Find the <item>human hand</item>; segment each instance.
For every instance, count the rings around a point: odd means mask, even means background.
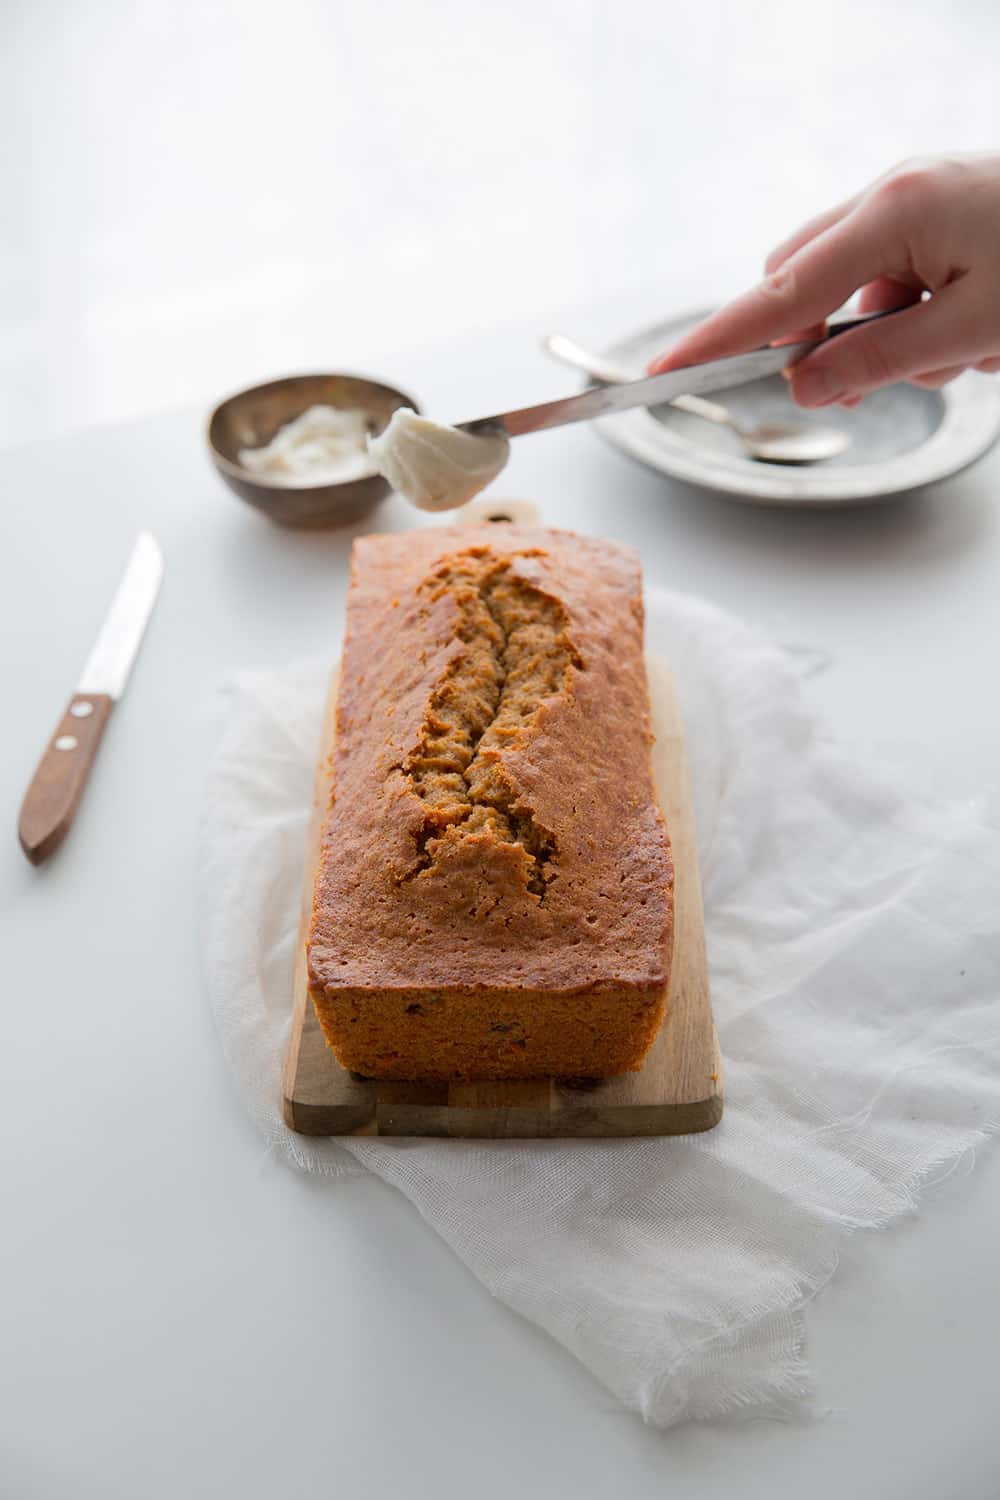
[[[786,371],[794,398],[801,406],[855,405],[866,392],[902,380],[933,389],[943,385],[969,367],[1000,372],[1000,155],[984,155],[905,162],[853,198],[809,221],[767,257],[765,280],[706,319],[649,367],[651,374],[741,353],[766,344],[819,336],[824,320],[861,287],[860,311],[904,309],[893,316],[840,335]]]

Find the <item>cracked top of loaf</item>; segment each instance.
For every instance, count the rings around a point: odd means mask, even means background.
[[[310,983],[327,988],[522,987],[569,990],[607,984],[650,986],[666,983],[670,960],[672,873],[669,843],[652,784],[640,566],[634,551],[597,538],[505,525],[428,528],[355,541],[337,710],[332,802],[325,825],[309,945]]]

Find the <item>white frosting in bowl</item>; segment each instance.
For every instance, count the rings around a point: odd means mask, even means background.
[[[395,411],[386,429],[378,437],[368,439],[368,450],[375,465],[395,489],[418,508],[428,511],[445,511],[463,506],[488,485],[505,467],[509,453],[509,439],[502,433],[474,434],[434,422],[405,407]]]
[[[312,406],[296,418],[282,426],[268,444],[257,448],[242,448],[239,453],[240,466],[269,481],[306,478],[316,483],[340,482],[364,476],[372,472],[366,449],[368,419],[365,411],[358,409],[343,409],[321,404]]]

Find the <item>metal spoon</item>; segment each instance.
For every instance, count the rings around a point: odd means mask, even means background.
[[[730,429],[739,437],[750,457],[765,462],[792,465],[811,464],[831,458],[843,452],[849,446],[850,436],[841,429],[811,425],[769,424],[748,427],[722,405],[694,395],[680,395],[669,403],[677,409]],[[623,367],[586,349],[565,335],[557,333],[543,338],[542,347],[555,359],[587,374],[600,384],[615,384],[632,381],[636,376]]]

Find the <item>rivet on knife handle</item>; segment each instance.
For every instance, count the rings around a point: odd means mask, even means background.
[[[18,826],[19,839],[24,853],[34,864],[40,864],[59,846],[71,825],[113,705],[113,699],[107,694],[77,694],[72,699],[44,752],[22,803]]]

